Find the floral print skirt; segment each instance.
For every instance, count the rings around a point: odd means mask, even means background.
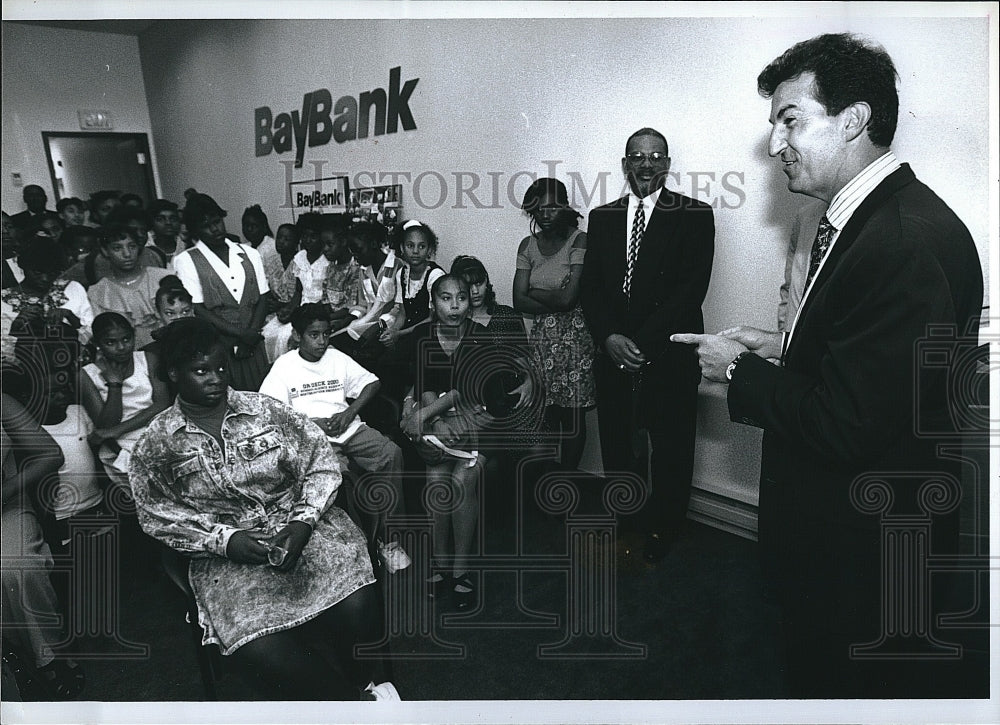
[[[564,407],[590,407],[596,404],[593,370],[595,348],[581,308],[578,304],[573,310],[536,316],[530,335],[530,341],[539,358],[537,365],[544,381],[546,393],[546,404]]]

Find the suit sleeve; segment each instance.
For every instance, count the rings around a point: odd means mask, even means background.
[[[954,322],[955,314],[946,277],[935,259],[915,246],[869,244],[865,252],[852,260],[851,267],[838,274],[835,289],[828,290],[823,310],[814,310],[810,324],[822,325],[823,345],[816,375],[807,375],[773,365],[755,356],[748,356],[736,367],[727,397],[732,421],[756,424],[806,452],[837,463],[862,464],[878,455],[888,444],[906,434],[915,423],[913,410],[920,381],[914,372],[918,341],[926,336],[927,322]],[[811,334],[804,329],[796,334]]]
[[[668,346],[670,334],[685,332],[700,332],[703,328],[701,310],[710,280],[713,262],[715,229],[713,211],[706,205],[691,206],[684,214],[687,220],[676,230],[681,251],[679,255],[670,255],[671,261],[676,261],[680,268],[676,273],[677,282],[664,292],[660,305],[645,320],[634,336],[634,341],[650,361],[659,358]]]
[[[580,286],[580,300],[594,343],[601,348],[608,336],[617,332],[616,321],[610,305],[603,292],[603,277],[606,272],[606,260],[611,242],[609,226],[606,222],[608,211],[604,209],[594,209],[588,217],[588,248],[585,256]]]

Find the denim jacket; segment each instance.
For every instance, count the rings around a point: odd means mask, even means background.
[[[182,552],[225,555],[229,539],[237,530],[254,530],[272,534],[294,519],[313,526],[331,503],[342,480],[338,466],[322,430],[300,413],[264,394],[230,390],[222,428],[223,449],[213,437],[185,418],[177,402],[154,418],[132,452],[130,479],[140,524],[148,534]]]

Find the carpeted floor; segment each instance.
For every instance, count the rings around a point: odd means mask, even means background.
[[[647,565],[638,554],[639,542],[615,539],[608,516],[602,518],[596,479],[572,515],[544,513],[530,502],[516,502],[512,491],[491,482],[486,493],[479,556],[475,558],[481,602],[476,611],[459,613],[425,598],[420,587],[427,570],[426,538],[419,535],[429,522],[416,517],[402,526],[415,565],[380,582],[388,605],[392,679],[404,700],[574,700],[769,699],[785,697],[773,612],[763,596],[755,543],[690,521],[681,539],[659,565]],[[126,535],[121,547],[120,581],[99,595],[120,604],[95,613],[106,620],[88,626],[116,634],[76,643],[87,675],[86,701],[180,701],[205,699],[182,595],[159,567],[156,553]],[[238,701],[265,699],[222,657],[222,672],[217,684],[219,699]],[[622,556],[627,547],[637,552]]]

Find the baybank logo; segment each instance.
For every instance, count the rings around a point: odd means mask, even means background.
[[[412,78],[401,85],[401,66],[390,69],[388,91],[382,88],[361,92],[356,99],[353,95],[342,96],[334,104],[330,90],[322,88],[304,94],[301,109],[275,114],[268,105],[254,109],[255,154],[259,157],[273,153],[283,154],[295,149],[295,167],[301,167],[306,146],[313,147],[327,144],[332,139],[337,143],[375,136],[396,133],[401,128],[406,131],[416,130],[417,126],[409,106],[410,98],[420,78]]]

